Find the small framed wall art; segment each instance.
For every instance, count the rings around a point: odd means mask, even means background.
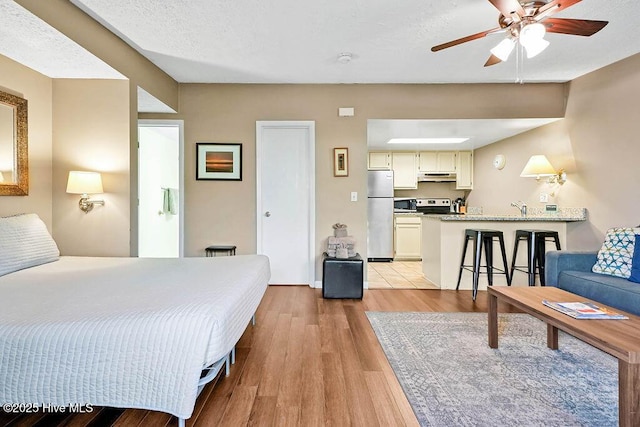
[[[231,180],[242,181],[242,144],[238,143],[196,143],[196,180]]]
[[[334,177],[347,177],[349,173],[348,170],[348,148],[334,148]]]

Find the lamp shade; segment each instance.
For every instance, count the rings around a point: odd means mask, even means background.
[[[522,28],[519,39],[520,43],[524,46],[527,54],[527,58],[533,58],[546,49],[550,43],[543,38],[546,33],[546,29],[544,25],[540,23],[535,23],[531,24],[527,24]]]
[[[70,171],[69,174],[66,192],[73,194],[92,194],[103,193],[101,174],[96,172]]]
[[[511,38],[506,38],[501,41],[497,46],[490,50],[491,53],[502,61],[507,61],[516,44],[515,40]]]
[[[551,176],[556,175],[556,171],[544,155],[533,155],[529,160],[522,171],[519,177],[532,177],[537,178],[543,176]]]
[[[532,58],[536,56],[546,49],[551,43],[544,39],[540,39],[531,42],[524,46],[527,54],[527,58]]]
[[[534,23],[532,24],[528,24],[523,27],[520,33],[520,41],[526,48],[526,45],[532,42],[543,39],[546,33],[546,29],[544,25],[540,23]]]

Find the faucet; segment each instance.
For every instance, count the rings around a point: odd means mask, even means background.
[[[512,201],[511,206],[518,208],[520,211],[522,216],[526,216],[527,212],[527,206],[525,202],[523,201],[519,201],[517,202],[513,202]]]

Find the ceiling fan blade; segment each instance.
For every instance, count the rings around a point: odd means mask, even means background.
[[[503,61],[502,60],[494,55],[492,54],[489,58],[484,65],[484,67],[486,67],[494,65],[499,63]]]
[[[493,4],[493,6],[497,8],[505,17],[509,17],[515,12],[518,16],[522,17],[526,14],[522,6],[518,0],[489,0],[489,2]]]
[[[580,2],[582,0],[554,0],[539,8],[534,16],[534,20],[538,21],[548,16],[550,16],[563,10],[575,4]]]
[[[503,31],[503,28],[496,28],[485,31],[458,39],[445,43],[432,47],[430,51],[435,52],[451,47],[467,42],[485,37],[486,35],[494,33]]]
[[[608,24],[608,21],[587,20],[575,19],[553,18],[548,18],[543,23],[545,26],[547,32],[554,33],[566,34],[584,36],[590,36],[598,32]]]

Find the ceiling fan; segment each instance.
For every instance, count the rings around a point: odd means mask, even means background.
[[[532,58],[548,47],[549,42],[543,38],[546,32],[585,36],[590,36],[598,32],[607,25],[608,21],[556,18],[549,17],[559,12],[581,1],[582,0],[558,0],[546,1],[538,0],[534,1],[526,0],[488,0],[501,13],[498,19],[499,27],[468,36],[432,47],[431,51],[435,52],[467,42],[481,38],[493,33],[506,32],[507,37],[491,50],[491,55],[484,66],[490,66],[507,60],[514,47],[518,43],[524,47],[528,58]]]

